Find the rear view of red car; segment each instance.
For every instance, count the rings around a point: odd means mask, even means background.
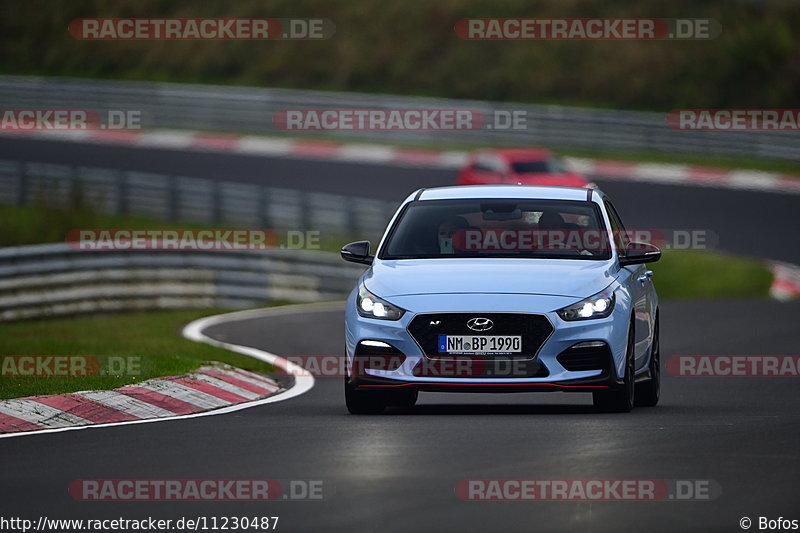
[[[497,184],[516,184],[583,187],[590,186],[590,181],[582,174],[569,170],[564,163],[548,149],[483,149],[471,153],[466,164],[459,173],[457,185]]]

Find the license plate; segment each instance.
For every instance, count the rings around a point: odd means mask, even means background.
[[[439,353],[457,354],[504,354],[517,353],[521,352],[522,337],[518,335],[507,335],[503,336],[499,335],[477,335],[473,336],[453,335],[439,335],[438,340],[438,349]]]

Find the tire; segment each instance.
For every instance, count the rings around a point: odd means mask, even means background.
[[[348,411],[352,414],[379,414],[383,412],[387,405],[387,398],[383,391],[371,391],[357,390],[348,383],[348,378],[344,377],[345,398]]]
[[[649,367],[651,379],[636,385],[635,402],[637,406],[653,407],[658,404],[660,397],[660,378],[661,374],[660,363],[659,317],[657,312],[655,322]]]
[[[626,359],[625,372],[622,387],[618,390],[598,392],[593,392],[593,404],[599,410],[605,412],[629,412],[634,408],[635,390],[634,376],[635,372],[634,366],[635,362],[634,357],[634,325],[632,321],[629,327],[628,341],[626,349]]]

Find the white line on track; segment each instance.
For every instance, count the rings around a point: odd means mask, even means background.
[[[296,377],[293,386],[286,390],[269,397],[198,413],[140,420],[45,429],[41,430],[0,434],[0,439],[36,435],[137,424],[171,421],[225,414],[270,403],[282,401],[298,396],[312,389],[314,385],[314,377],[300,366],[272,353],[252,347],[220,341],[207,336],[202,332],[209,327],[235,321],[272,316],[280,316],[338,309],[342,306],[342,302],[305,304],[239,311],[206,317],[193,321],[184,327],[182,334],[187,339],[204,343],[248,356],[268,363]]]

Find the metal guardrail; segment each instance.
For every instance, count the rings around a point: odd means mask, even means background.
[[[0,204],[29,204],[43,201],[49,205],[66,206],[75,201],[76,195],[100,213],[135,215],[161,220],[243,227],[254,229],[321,231],[321,236],[342,237],[357,236],[373,239],[380,236],[399,204],[382,200],[270,187],[254,184],[133,171],[123,171],[102,168],[0,160]]]
[[[109,110],[135,110],[141,112],[143,127],[212,130],[266,134],[277,131],[272,119],[276,111],[288,109],[323,108],[350,109],[428,108],[433,109],[476,109],[491,116],[497,111],[524,111],[527,118],[524,129],[485,129],[473,131],[438,131],[328,132],[334,135],[354,137],[420,141],[433,140],[481,144],[491,142],[599,149],[740,155],[800,160],[800,140],[793,132],[718,132],[673,130],[667,127],[664,114],[558,106],[352,93],[140,82],[105,81],[63,78],[0,76],[0,101],[4,108],[91,109],[101,112]]]
[[[188,251],[129,252],[119,251],[83,251],[74,249],[65,243],[0,248],[0,321],[109,311],[205,307],[236,308],[254,306],[273,301],[307,302],[340,299],[350,291],[363,268],[343,262],[336,254],[307,250],[223,251],[208,252]]]
[[[73,249],[66,243],[0,248],[0,321],[104,311],[208,307],[236,308],[257,306],[272,301],[306,302],[339,299],[347,294],[364,268],[344,263],[336,254],[304,249],[279,249],[250,251],[93,251]],[[322,239],[356,235],[378,239],[397,206],[392,202],[269,187],[252,184],[100,168],[0,160],[0,203],[21,205],[41,202],[53,206],[71,206],[78,198],[98,212],[141,216],[155,219],[228,227],[279,230],[317,230]]]

